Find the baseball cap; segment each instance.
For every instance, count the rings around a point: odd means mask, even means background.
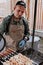
[[[16,5],[20,5],[25,7],[26,9],[26,3],[23,1],[17,1]]]

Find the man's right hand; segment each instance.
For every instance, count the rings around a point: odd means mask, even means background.
[[[21,40],[19,43],[19,48],[23,48],[25,46],[26,42],[25,40]]]

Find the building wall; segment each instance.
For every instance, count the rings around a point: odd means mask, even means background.
[[[8,1],[0,3],[0,17],[4,17],[11,13],[11,6],[10,8],[11,5],[10,0],[8,0]]]
[[[43,0],[37,0],[37,10],[36,21],[36,25],[35,32],[38,34],[36,35],[40,34],[38,35],[43,37],[43,1],[42,3]],[[33,28],[34,15],[34,1],[36,0],[30,0],[30,30],[34,29]]]

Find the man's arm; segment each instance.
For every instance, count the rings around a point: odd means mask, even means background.
[[[30,33],[28,21],[24,18],[23,17],[23,21],[25,29],[24,31],[25,37],[28,41]]]
[[[8,16],[4,18],[0,26],[0,33],[4,34],[3,33],[5,32],[6,34],[6,30],[7,26],[11,19],[11,16],[9,14]]]
[[[6,22],[4,18],[2,22],[0,25],[0,33],[3,34],[5,30],[5,22]]]

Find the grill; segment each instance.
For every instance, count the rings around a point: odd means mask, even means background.
[[[10,49],[8,49],[3,53],[0,54],[0,63],[1,63],[5,62],[15,55],[19,54],[18,53],[9,48]]]
[[[29,58],[30,58],[31,61],[32,59],[32,65],[43,65],[43,54],[39,52],[35,51],[31,49],[27,49],[21,52],[20,53]],[[16,56],[14,55],[18,55],[19,52],[15,52],[15,51],[9,48],[10,49],[7,49],[4,53],[0,54],[0,65],[3,65],[4,62],[9,61],[10,58]],[[32,51],[31,52],[31,50],[32,50]]]

